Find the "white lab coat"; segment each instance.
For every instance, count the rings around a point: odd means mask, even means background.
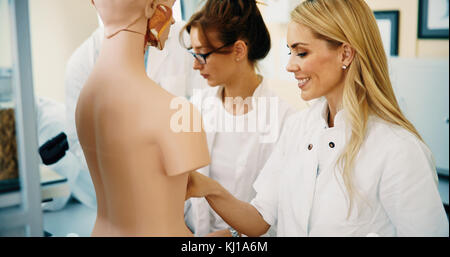
[[[251,202],[258,210],[269,225],[277,224],[277,236],[365,236],[373,232],[381,236],[449,236],[449,225],[438,190],[437,176],[431,152],[424,144],[413,135],[401,127],[393,125],[375,116],[370,117],[365,140],[356,159],[353,181],[361,197],[355,198],[357,203],[347,220],[348,200],[343,178],[335,168],[336,159],[342,152],[350,134],[350,128],[345,121],[345,111],[341,111],[336,115],[334,128],[327,128],[327,102],[323,100],[317,102],[310,108],[298,114],[293,115],[287,122],[275,150],[254,185],[257,195]]]
[[[66,128],[70,148],[69,151],[73,153],[80,161],[82,169],[77,179],[81,185],[82,190],[79,190],[79,200],[88,206],[96,208],[96,201],[95,190],[90,176],[85,158],[76,133],[75,114],[76,106],[79,95],[93,68],[99,53],[104,35],[104,27],[99,27],[72,55],[69,60],[67,65],[65,81],[66,113]],[[147,63],[147,72],[150,78],[174,95],[189,98],[192,94],[193,88],[201,88],[206,86],[202,77],[192,69],[193,57],[179,44],[179,33],[184,23],[177,23],[171,26],[171,30],[165,48],[161,51],[153,47],[149,48]]]
[[[62,132],[65,132],[65,109],[64,104],[48,99],[40,97],[36,97],[36,102],[38,133],[38,142],[40,147],[49,140],[52,139]],[[49,168],[68,179],[69,187],[77,193],[79,184],[75,183],[77,177],[79,176],[80,168],[79,162],[73,154],[67,151],[64,157],[56,163],[49,166]],[[56,211],[62,209],[66,204],[70,198],[70,194],[69,196],[56,198],[49,202],[42,203],[42,207],[44,211]],[[43,166],[41,158],[39,158],[41,166],[42,164]]]
[[[291,107],[270,90],[268,83],[264,80],[254,92],[252,105],[257,106],[256,99],[266,97],[272,97],[273,102],[267,101],[268,105],[264,114],[264,108],[256,108],[256,111],[261,112],[261,115],[265,115],[266,121],[264,129],[257,131],[265,131],[266,133],[251,133],[249,138],[245,139],[250,141],[244,149],[235,149],[240,152],[239,157],[236,162],[238,168],[235,172],[235,192],[234,196],[243,201],[249,202],[255,196],[255,192],[252,186],[262,168],[269,157],[278,139],[286,118],[295,112]],[[202,90],[198,95],[195,93],[192,99],[194,105],[201,111],[206,134],[209,152],[213,152],[214,141],[217,130],[217,119],[220,106],[222,102],[220,93],[224,87],[215,87]],[[210,215],[211,208],[204,198],[192,198],[186,202],[185,209],[185,219],[187,224],[196,236],[204,236],[211,232]],[[208,177],[210,174],[210,165],[197,170]],[[270,121],[270,115],[278,119]],[[268,137],[263,139],[263,134]],[[276,135],[276,139],[271,136]],[[275,231],[271,235],[275,236]],[[269,133],[273,133],[270,137]]]

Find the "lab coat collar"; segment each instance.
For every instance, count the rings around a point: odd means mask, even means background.
[[[261,104],[267,104],[266,108],[268,108],[267,115],[270,115],[271,111],[270,112],[271,108],[277,108],[276,106],[272,106],[271,104],[279,104],[279,101],[277,99],[276,103],[273,103],[270,98],[275,97],[279,97],[271,91],[267,82],[262,75],[257,74],[261,79],[261,81],[251,97],[252,104],[251,109],[252,110],[246,114],[254,116],[255,118],[259,114],[256,109],[262,106],[258,103],[259,100]],[[215,96],[215,108],[223,108],[222,96],[224,88],[224,86],[220,86],[213,89],[217,90],[209,94]],[[211,149],[214,141],[216,132],[207,133],[208,145],[209,149]],[[264,124],[259,124],[259,126],[265,126],[264,128],[260,127],[261,131],[271,131],[273,124],[266,123]],[[205,115],[204,117],[207,121],[211,118]],[[215,112],[209,112],[207,115],[213,114]],[[278,106],[279,109],[283,107]]]
[[[301,172],[301,179],[303,184],[301,193],[305,195],[306,205],[302,206],[296,212],[297,218],[305,229],[305,233],[309,235],[310,229],[310,217],[314,201],[318,171],[318,146],[322,137],[327,134],[327,130],[336,130],[335,136],[342,133],[343,139],[340,144],[343,144],[351,133],[350,126],[347,126],[345,122],[346,111],[343,109],[336,114],[334,128],[329,128],[327,120],[329,110],[327,101],[324,97],[318,100],[312,108],[315,117],[312,121],[314,125],[310,125],[313,130],[306,144],[301,146],[299,154],[308,156],[308,162],[302,164],[305,172]],[[345,185],[340,173],[336,172],[336,178],[342,187],[345,188]],[[311,150],[307,149],[308,143],[314,146]],[[337,154],[332,162],[335,163],[337,158],[341,155]],[[324,128],[322,130],[317,128]]]
[[[324,128],[328,128],[328,115],[329,111],[328,104],[327,100],[324,98],[322,99],[321,116],[321,122]],[[344,109],[342,109],[337,112],[337,113],[334,120],[334,125],[336,128],[340,128],[345,126],[345,122],[346,112]]]
[[[257,97],[261,97],[263,96],[267,97],[269,96],[269,92],[267,92],[268,85],[265,81],[263,76],[259,75],[257,76],[261,77],[261,82],[254,92],[253,96],[252,97],[252,107],[255,108],[257,107],[257,102],[256,101]],[[215,95],[215,107],[213,108],[223,108],[222,98],[222,94],[224,89],[224,86],[220,86],[213,89],[217,90],[210,95]],[[214,131],[206,133],[208,146],[208,149],[212,149],[212,147],[214,143],[216,133],[215,130]],[[208,120],[212,118],[208,115],[212,115],[216,112],[208,112],[208,113],[204,115],[204,119]],[[203,170],[207,171],[205,175],[209,175],[209,165],[208,168]],[[204,125],[209,126],[209,123]]]

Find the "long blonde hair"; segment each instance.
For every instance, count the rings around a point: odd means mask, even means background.
[[[403,127],[423,141],[421,137],[413,125],[405,118],[400,109],[393,90],[389,75],[387,59],[383,46],[381,36],[373,13],[364,0],[305,0],[291,14],[291,20],[311,29],[318,38],[322,38],[334,45],[339,45],[346,42],[351,45],[355,51],[355,56],[346,76],[343,95],[343,107],[346,111],[348,121],[351,126],[351,136],[342,155],[338,158],[338,163],[342,169],[342,174],[349,198],[348,218],[351,212],[354,195],[356,191],[352,182],[352,175],[354,167],[355,159],[363,143],[366,134],[369,115],[374,114],[390,123]]]

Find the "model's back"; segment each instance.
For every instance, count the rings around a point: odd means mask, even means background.
[[[105,42],[96,65],[81,93],[77,104],[76,115],[77,133],[86,158],[96,191],[98,208],[97,219],[92,236],[190,236],[191,234],[184,222],[184,203],[186,191],[188,172],[209,164],[209,156],[204,133],[176,133],[170,126],[171,119],[178,110],[170,110],[170,104],[174,97],[157,85],[146,76],[139,52],[134,49],[140,43],[140,36],[126,32],[118,34],[115,38]]]

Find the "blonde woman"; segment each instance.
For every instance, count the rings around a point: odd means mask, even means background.
[[[292,21],[289,25],[287,40],[291,55],[287,70],[296,76],[303,100],[321,99],[307,110],[293,116],[287,121],[279,142],[254,185],[257,194],[250,204],[237,200],[215,181],[198,173],[191,173],[187,197],[205,197],[211,206],[228,224],[241,233],[251,236],[263,235],[272,225],[278,225],[277,236],[365,236],[373,234],[384,236],[449,236],[448,221],[438,192],[436,171],[431,153],[412,124],[405,118],[398,106],[389,77],[387,62],[378,28],[371,10],[363,0],[308,0],[300,4],[291,14]]]

